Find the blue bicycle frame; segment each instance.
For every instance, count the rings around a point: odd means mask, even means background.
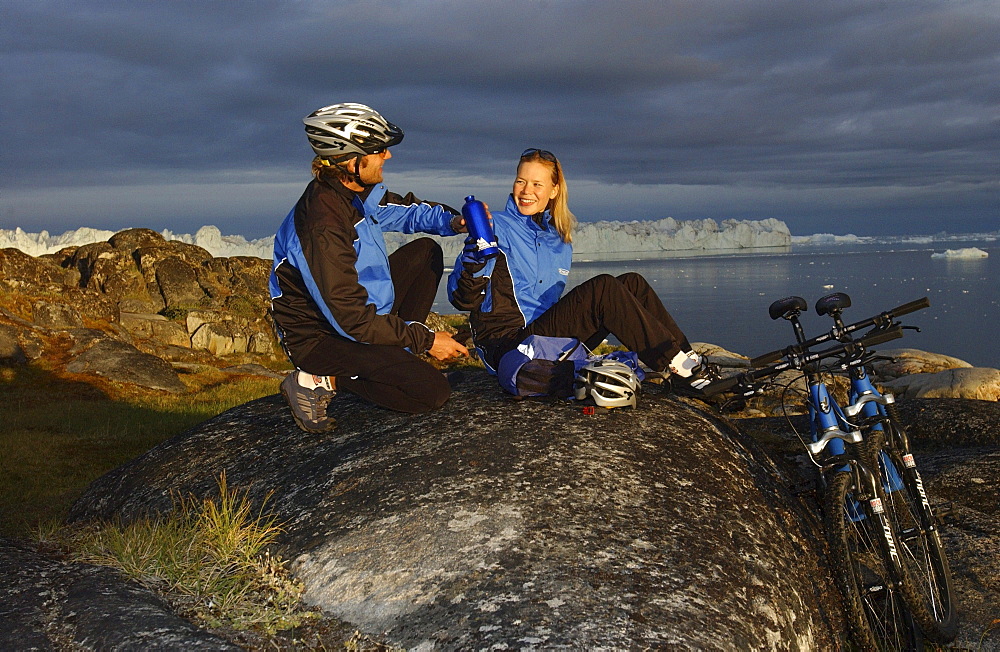
[[[825,451],[831,457],[845,454],[845,441],[851,443],[860,443],[863,439],[861,432],[851,426],[844,411],[830,393],[826,384],[810,373],[809,382],[810,399],[808,403],[812,443],[806,447],[815,456]]]
[[[864,365],[859,363],[851,368],[851,386],[849,394],[850,405],[847,409],[848,416],[854,416],[859,414],[872,422],[872,430],[884,431],[880,418],[886,416],[886,411],[884,406],[894,402],[894,398],[890,395],[886,396],[881,395],[872,383]],[[887,493],[903,489],[903,480],[899,472],[886,454],[881,452],[881,461],[885,468],[887,477],[883,487]]]

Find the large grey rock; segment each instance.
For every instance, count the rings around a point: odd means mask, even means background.
[[[944,370],[971,367],[969,363],[957,358],[910,348],[899,348],[897,349],[879,349],[880,356],[888,356],[889,360],[880,359],[873,362],[873,367],[878,379],[886,381],[913,374],[936,373]]]
[[[1000,403],[968,399],[904,399],[897,402],[897,407],[907,428],[907,433],[913,447],[919,450],[945,449],[949,450],[971,448],[978,449],[1000,447]]]
[[[110,568],[61,562],[42,555],[24,545],[0,539],[0,632],[0,650],[237,650],[241,649],[216,636],[203,631],[173,613],[159,597]]]
[[[897,407],[909,438],[930,499],[944,518],[944,525],[940,531],[949,557],[957,601],[959,631],[953,647],[962,650],[1000,651],[1000,629],[995,626],[1000,595],[1000,491],[996,481],[1000,474],[1000,403],[963,399],[900,399]],[[769,442],[768,451],[785,451],[776,458],[789,476],[809,480],[814,468],[804,455],[802,446],[794,432],[808,433],[807,416],[796,416],[791,418],[743,419],[738,422],[741,429]]]
[[[38,301],[32,305],[32,318],[34,323],[43,328],[54,329],[70,329],[83,327],[83,321],[81,316],[73,307],[63,304],[44,301]]]
[[[120,323],[124,328],[135,336],[152,339],[163,345],[170,346],[190,347],[190,339],[184,326],[176,322],[171,321],[159,314],[137,313],[122,312],[120,316]]]
[[[307,584],[307,599],[369,633],[383,632],[391,644],[447,649],[506,648],[638,649],[667,647],[707,649],[828,649],[838,647],[844,629],[837,594],[825,564],[814,518],[785,489],[786,479],[751,440],[699,410],[673,398],[649,394],[636,411],[614,410],[585,416],[574,403],[508,400],[484,373],[473,372],[442,410],[417,417],[389,412],[340,394],[332,404],[341,426],[325,436],[300,432],[280,396],[268,397],[231,410],[167,442],[94,483],[72,509],[71,519],[127,518],[171,507],[171,493],[211,495],[221,470],[259,506],[270,495],[267,507],[284,525],[277,552],[294,561],[293,569]]]
[[[170,364],[158,357],[140,351],[130,344],[105,337],[101,334],[95,335],[90,331],[82,336],[88,343],[78,347],[85,348],[65,367],[68,372],[94,374],[113,380],[171,392],[182,392],[187,389]]]
[[[155,278],[165,303],[169,306],[186,306],[199,305],[206,296],[205,292],[197,282],[197,275],[192,265],[177,257],[167,257],[155,263]]]
[[[960,398],[993,401],[1000,399],[1000,369],[970,367],[950,369],[934,373],[923,373],[905,376],[883,383],[884,388],[900,397],[911,398]]]
[[[19,336],[19,330],[13,326],[0,323],[0,364],[5,363],[23,364],[27,361],[27,356],[21,344]]]

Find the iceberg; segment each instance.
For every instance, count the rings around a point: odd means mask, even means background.
[[[573,234],[574,257],[598,255],[604,257],[630,254],[634,257],[655,256],[671,252],[733,250],[791,246],[791,237],[787,224],[774,218],[759,221],[741,220],[725,220],[720,223],[712,219],[682,221],[666,218],[661,220],[641,221],[614,221],[580,222]],[[440,239],[446,264],[456,259],[463,247],[463,239],[454,237]],[[386,244],[392,250],[421,235],[386,233]]]
[[[273,256],[273,236],[251,240],[239,235],[222,235],[221,230],[214,225],[200,227],[193,236],[189,234],[175,234],[168,230],[160,232],[166,240],[177,240],[190,244],[194,244],[207,250],[216,257],[252,256],[271,260]]]
[[[792,244],[798,246],[815,246],[873,244],[876,245],[924,245],[942,242],[958,242],[981,241],[994,242],[1000,239],[1000,232],[972,233],[953,233],[942,232],[932,235],[894,235],[858,236],[853,234],[839,235],[824,233],[800,236],[792,236]]]
[[[931,258],[940,259],[977,259],[988,258],[989,253],[978,248],[972,247],[973,248],[952,249],[948,249],[941,253],[936,252],[931,254]]]
[[[32,256],[37,256],[49,253],[54,253],[66,247],[74,246],[96,242],[106,241],[114,235],[115,231],[102,230],[86,227],[66,232],[58,236],[52,236],[44,230],[39,233],[28,233],[18,227],[13,230],[6,230],[0,229],[0,249],[7,248],[14,248]]]
[[[27,233],[19,227],[13,230],[0,229],[0,248],[14,248],[32,256],[39,256],[56,252],[67,247],[107,241],[118,232],[85,227],[66,232],[57,236],[52,236],[44,230],[39,233]],[[216,257],[251,256],[271,260],[273,249],[273,236],[249,241],[241,235],[223,235],[217,227],[209,225],[201,227],[195,234],[175,234],[169,230],[165,229],[159,233],[167,240],[175,240],[200,246]]]
[[[672,217],[659,220],[580,222],[574,234],[574,254],[578,256],[612,259],[617,256],[638,258],[668,255],[672,252],[698,253],[780,247],[874,244],[925,244],[935,242],[959,243],[973,241],[993,242],[1000,239],[1000,232],[977,234],[957,234],[941,233],[929,236],[864,236],[821,233],[803,236],[792,236],[785,222],[773,218],[758,221],[729,219],[720,222],[710,219],[678,221]],[[63,248],[108,240],[116,231],[84,227],[54,236],[47,231],[28,233],[19,227],[12,230],[0,229],[0,248],[15,248],[33,256],[54,253]],[[273,249],[273,236],[250,240],[240,235],[223,235],[219,227],[208,225],[200,228],[193,234],[180,234],[164,229],[160,233],[166,239],[198,245],[218,257],[248,256],[271,259]],[[933,258],[985,258],[989,255],[980,248],[954,249],[932,254]],[[446,265],[455,260],[464,244],[461,237],[436,238],[443,247]],[[387,233],[385,240],[390,251],[424,234]]]
[[[711,219],[683,221],[666,218],[661,220],[620,222],[615,221],[581,222],[574,234],[574,251],[575,255],[653,254],[667,252],[701,250],[733,250],[766,247],[788,247],[792,240],[787,224],[777,219],[756,221],[726,220],[719,223]],[[63,248],[108,240],[117,232],[84,227],[52,237],[46,230],[39,233],[27,233],[20,228],[9,230],[0,229],[0,248],[15,248],[33,256],[54,253]],[[223,235],[215,225],[202,226],[195,234],[177,234],[165,229],[159,233],[167,240],[176,240],[202,247],[217,257],[248,256],[271,259],[273,249],[273,236],[251,240],[239,235]],[[442,246],[446,263],[453,261],[461,251],[464,242],[462,237],[437,238]],[[385,233],[387,247],[391,252],[403,244],[426,234]]]
[[[843,244],[859,244],[865,242],[866,239],[853,234],[837,235],[826,233],[818,233],[816,234],[801,236],[792,236],[792,243],[796,245],[820,245]]]

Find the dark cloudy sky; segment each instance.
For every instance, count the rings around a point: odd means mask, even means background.
[[[187,233],[205,224],[252,237],[269,236],[305,186],[311,156],[300,119],[319,106],[346,100],[371,104],[407,133],[386,169],[389,187],[458,206],[469,192],[499,207],[509,191],[516,156],[528,145],[550,149],[562,158],[570,183],[570,206],[581,220],[780,218],[797,234],[970,232],[1000,229],[1000,3],[996,0],[708,0],[632,2],[552,0],[433,1],[415,0],[184,1],[3,0],[0,6],[0,227],[57,233],[82,226],[116,229],[135,225]]]

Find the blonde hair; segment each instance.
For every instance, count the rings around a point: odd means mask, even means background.
[[[518,164],[518,169],[522,163],[531,162],[537,162],[549,168],[551,172],[552,182],[558,189],[556,197],[551,200],[547,208],[552,218],[552,222],[560,236],[565,243],[572,243],[572,233],[576,225],[577,221],[573,213],[568,209],[568,190],[562,167],[557,158],[548,151],[536,149],[521,157]]]
[[[323,157],[317,156],[312,160],[311,169],[313,177],[321,181],[325,181],[329,183],[333,181],[348,182],[353,181],[353,176],[342,166],[338,164],[328,162]]]

